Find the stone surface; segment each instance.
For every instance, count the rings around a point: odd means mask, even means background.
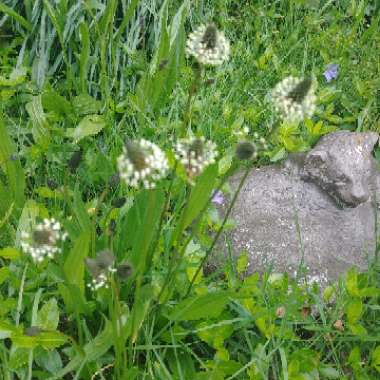
[[[377,212],[378,186],[380,176],[371,153],[378,139],[377,133],[359,133],[340,131],[324,136],[309,154],[296,154],[291,156],[280,166],[272,166],[253,169],[246,180],[232,213],[236,228],[228,235],[232,243],[233,252],[236,256],[243,250],[249,253],[248,273],[270,268],[275,272],[287,271],[293,274],[297,271],[302,260],[309,271],[309,279],[315,279],[323,285],[330,280],[334,280],[352,266],[365,269],[368,263],[368,258],[374,254],[376,241],[375,224]],[[238,174],[230,180],[233,189],[237,187],[242,174]]]

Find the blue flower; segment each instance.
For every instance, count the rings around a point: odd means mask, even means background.
[[[331,82],[332,80],[337,78],[338,74],[339,66],[338,64],[328,64],[325,71],[323,75],[325,76],[327,82]]]
[[[220,191],[216,191],[212,199],[212,203],[219,205],[221,205],[223,204],[225,200],[222,192],[219,190]]]

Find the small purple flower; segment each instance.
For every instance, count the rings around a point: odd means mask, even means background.
[[[225,199],[224,198],[223,193],[219,190],[215,192],[212,199],[212,203],[219,205],[221,205],[223,204]]]
[[[323,75],[325,76],[327,82],[331,82],[332,80],[337,78],[338,74],[339,66],[338,64],[328,64],[325,71]]]

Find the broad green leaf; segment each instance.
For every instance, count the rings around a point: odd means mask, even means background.
[[[82,197],[81,192],[79,187],[79,183],[77,183],[75,187],[74,193],[73,206],[73,212],[75,215],[80,226],[82,231],[87,232],[91,231],[92,229],[92,223],[86,208],[82,200]]]
[[[362,363],[360,348],[357,346],[355,346],[351,351],[348,357],[347,363],[354,369],[357,370],[361,368],[361,361]]]
[[[205,372],[200,372],[195,375],[194,380],[223,380],[226,378],[224,373],[221,370],[217,369],[216,370],[212,370]]]
[[[248,254],[247,252],[244,252],[240,254],[237,261],[237,272],[240,274],[244,273],[247,269],[248,263],[249,263]]]
[[[107,321],[106,325],[103,331],[100,333],[92,340],[85,345],[83,354],[78,354],[61,370],[57,372],[54,376],[49,378],[48,380],[60,380],[65,377],[65,375],[73,371],[78,368],[81,364],[94,361],[101,357],[111,348],[113,341],[113,337],[112,324]]]
[[[263,317],[259,317],[255,319],[255,323],[258,328],[263,335],[268,339],[270,339],[273,335],[275,331],[275,325]]]
[[[35,348],[40,346],[46,349],[51,349],[59,347],[66,343],[68,340],[67,336],[57,331],[47,332],[43,331],[34,336],[21,335],[12,335],[11,339],[15,347],[24,348]]]
[[[0,321],[0,340],[3,339],[10,338],[13,334],[17,334],[20,333],[20,329],[13,325],[5,321]]]
[[[63,299],[65,304],[66,310],[69,313],[83,314],[87,313],[88,309],[86,304],[85,295],[80,292],[79,286],[71,284],[65,284],[59,283],[58,288],[59,292]]]
[[[8,188],[4,185],[2,180],[0,178],[0,216],[3,220],[0,220],[0,228],[4,225],[7,219],[9,219],[11,212],[12,214],[14,203],[12,203],[12,198]]]
[[[65,98],[55,91],[50,89],[49,91],[44,91],[41,98],[43,109],[47,112],[53,112],[60,115],[71,118],[73,117],[73,110],[70,102]]]
[[[81,43],[80,66],[80,75],[81,91],[84,92],[86,91],[87,78],[88,66],[90,55],[90,41],[89,30],[86,22],[82,22],[79,27],[79,30],[81,39]]]
[[[208,167],[198,178],[195,185],[192,189],[186,206],[185,207],[172,238],[173,242],[177,239],[186,228],[197,218],[199,214],[205,207],[210,198],[212,190],[215,188],[215,184],[217,176],[217,165],[215,164]]]
[[[35,358],[36,363],[42,368],[52,374],[53,374],[62,369],[63,365],[61,357],[58,351],[54,349],[52,350],[51,350],[40,352],[38,354]]]
[[[374,297],[379,297],[380,295],[380,289],[375,287],[366,287],[361,289],[360,288],[359,293],[361,298]]]
[[[30,350],[28,349],[22,348],[18,348],[14,347],[10,351],[9,362],[8,360],[9,369],[14,370],[16,370],[24,366],[28,363],[28,361]]]
[[[363,326],[358,323],[354,324],[348,324],[348,326],[352,334],[364,337],[364,335],[365,337],[368,333],[364,326]]]
[[[138,336],[138,333],[146,317],[149,310],[149,307],[154,295],[153,288],[151,285],[144,285],[138,293],[131,313],[131,316],[128,320],[124,337],[125,339],[131,336],[132,342],[135,342]]]
[[[0,75],[0,86],[4,86],[13,87],[25,82],[26,78],[26,73],[27,73],[25,68],[21,67],[22,68],[14,68],[9,76],[9,78],[5,78],[4,76]]]
[[[205,294],[193,296],[183,300],[172,309],[168,317],[169,319],[174,321],[193,320],[216,318],[220,315],[229,301],[229,298],[233,296],[233,292],[229,291],[215,291]]]
[[[351,324],[355,324],[360,318],[363,312],[363,302],[357,299],[353,299],[355,300],[350,301],[346,307],[346,311],[348,322]]]
[[[17,348],[34,348],[38,346],[38,341],[37,336],[29,336],[21,334],[15,334],[11,337],[13,345]]]
[[[215,183],[217,175],[217,165],[210,165],[198,179],[195,185],[192,189],[186,209],[186,213],[184,215],[184,228],[187,228],[193,220],[197,217],[200,212],[206,205],[210,197],[212,190],[215,186]]]
[[[10,274],[10,269],[7,267],[4,267],[0,268],[0,285],[4,282],[6,281]]]
[[[42,106],[41,95],[31,97],[32,101],[26,104],[26,109],[28,113],[32,123],[32,132],[34,139],[42,148],[46,150],[49,144],[50,140],[50,127],[47,121],[46,116],[43,110]]]
[[[41,198],[52,199],[63,199],[63,196],[61,192],[54,190],[53,190],[46,186],[42,186],[37,188],[36,187],[35,191]]]
[[[218,171],[219,175],[223,175],[227,173],[227,171],[231,168],[233,161],[234,156],[234,152],[230,151],[228,153],[221,158],[218,162]]]
[[[380,345],[375,348],[376,349],[372,352],[371,359],[371,366],[376,369],[379,374],[380,372]]]
[[[270,160],[271,162],[275,162],[279,161],[283,159],[287,156],[287,153],[285,148],[281,148],[277,149],[273,152],[272,153]]]
[[[13,200],[16,208],[22,208],[25,200],[24,194],[25,186],[25,180],[23,171],[19,160],[16,156],[15,160],[11,159],[13,155],[15,155],[17,151],[16,146],[10,138],[0,114],[0,169],[6,174],[7,184],[5,187],[0,180],[0,216],[8,211]],[[9,200],[3,204],[3,198]]]
[[[28,200],[25,204],[19,222],[16,235],[16,240],[15,245],[18,249],[20,246],[21,236],[22,232],[32,233],[31,232],[36,222],[36,219],[39,214],[39,208],[37,203],[33,200]]]
[[[36,326],[42,329],[47,330],[56,330],[58,326],[59,320],[59,309],[57,305],[57,301],[55,298],[51,298],[48,302],[44,304],[42,308],[38,312],[37,317],[37,321]]]
[[[222,348],[226,339],[230,337],[233,332],[233,328],[232,324],[219,324],[217,323],[211,324],[207,321],[197,324],[197,335],[205,342],[212,347],[216,349]]]
[[[359,297],[360,295],[358,283],[358,274],[356,269],[352,268],[347,272],[346,277],[346,287],[347,291],[350,296]]]
[[[71,128],[67,130],[66,136],[75,139],[73,140],[77,143],[85,137],[95,135],[99,133],[105,126],[106,124],[103,116],[99,115],[88,115],[83,118],[80,122],[76,128]]]
[[[7,247],[0,250],[0,257],[2,257],[6,259],[14,260],[19,258],[21,254],[20,251],[15,248],[11,247]]]
[[[321,367],[320,369],[319,367],[319,372],[323,379],[340,379],[341,377],[341,376],[338,370],[332,367]]]
[[[84,261],[87,256],[89,251],[90,235],[90,231],[84,231],[76,240],[74,246],[65,261],[63,268],[68,284],[76,285],[79,289],[82,294],[84,293],[84,272],[85,267],[84,265]]]
[[[68,341],[68,337],[65,335],[57,331],[51,331],[49,332],[42,332],[37,336],[38,338],[38,344],[42,346],[43,348],[47,349],[51,349],[59,347],[66,343]]]
[[[125,228],[121,233],[124,239],[128,240],[128,244],[132,249],[129,260],[134,267],[138,270],[144,271],[144,270],[148,257],[150,246],[153,240],[157,235],[157,228],[164,203],[164,194],[162,189],[157,189],[153,190],[145,190],[139,193],[135,200],[134,204],[126,216],[127,220]]]
[[[15,310],[17,306],[17,300],[13,298],[8,298],[5,300],[1,300],[0,303],[0,317],[4,317],[5,316],[11,311]]]
[[[126,379],[131,380],[136,380],[138,376],[140,373],[139,369],[136,367],[131,368],[127,369],[125,376]]]
[[[72,104],[76,113],[78,116],[93,115],[97,114],[100,110],[101,106],[101,103],[87,94],[81,94],[73,98]]]

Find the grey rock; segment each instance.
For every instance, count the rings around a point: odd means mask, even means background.
[[[341,131],[324,136],[308,154],[293,154],[280,166],[270,166],[254,169],[250,172],[233,209],[231,215],[236,224],[236,228],[226,236],[232,241],[232,249],[235,256],[246,250],[249,256],[248,273],[270,269],[275,272],[289,272],[294,275],[300,267],[301,262],[308,271],[308,278],[319,282],[323,285],[336,279],[351,267],[355,266],[362,270],[368,266],[368,258],[374,254],[376,245],[376,220],[378,216],[376,199],[380,199],[379,184],[380,176],[374,159],[371,154],[379,136],[374,132],[360,133]],[[231,187],[236,189],[243,173],[240,173],[231,178]]]

